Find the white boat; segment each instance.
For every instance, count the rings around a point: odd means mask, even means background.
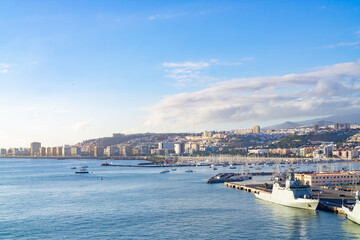
[[[170,172],[169,170],[165,170],[163,171],[159,172],[162,174]]]
[[[87,169],[89,167],[85,166],[81,166],[83,167],[79,167],[81,168],[77,171],[74,172],[77,174],[85,174],[89,173]]]
[[[299,180],[294,178],[294,171],[291,166],[289,170],[289,175],[286,180],[285,185],[281,185],[280,182],[274,181],[272,191],[271,193],[263,191],[256,193],[255,196],[260,199],[271,202],[286,206],[303,209],[312,210],[316,210],[319,203],[319,199],[315,199],[311,193],[309,185],[305,185]]]
[[[348,219],[358,224],[360,224],[360,202],[359,191],[357,191],[356,194],[356,201],[354,206],[350,206],[342,205],[342,208],[344,212]]]

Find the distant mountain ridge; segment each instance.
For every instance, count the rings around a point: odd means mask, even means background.
[[[262,128],[266,130],[271,129],[279,130],[277,129],[288,129],[295,128],[301,126],[307,126],[317,124],[320,126],[323,126],[336,123],[345,123],[356,124],[360,124],[360,113],[354,113],[356,114],[333,115],[328,117],[318,118],[313,119],[309,120],[293,122],[287,121],[283,123],[266,127]]]

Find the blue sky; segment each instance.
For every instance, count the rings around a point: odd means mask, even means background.
[[[30,141],[40,141],[46,146],[72,144],[85,139],[107,136],[114,132],[170,132],[237,129],[250,127],[256,124],[263,126],[287,120],[305,119],[333,114],[341,110],[352,112],[359,111],[358,76],[360,43],[360,1],[138,1],[23,1],[5,0],[0,3],[0,122],[0,147],[28,146]],[[258,87],[282,78],[282,82],[264,90]],[[265,102],[275,106],[270,112]],[[333,88],[344,90],[329,94]]]

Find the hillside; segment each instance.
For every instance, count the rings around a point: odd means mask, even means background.
[[[269,129],[276,129],[274,130],[281,129],[288,129],[295,128],[301,126],[308,126],[312,125],[317,124],[320,126],[323,126],[336,123],[345,123],[356,124],[360,124],[360,113],[356,113],[352,114],[346,114],[342,115],[340,114],[327,117],[319,118],[312,119],[303,121],[293,122],[288,121],[281,124],[274,125],[262,128],[266,130]]]
[[[277,142],[269,145],[269,148],[296,148],[300,147],[304,145],[310,144],[313,142],[321,141],[328,142],[334,142],[335,144],[346,141],[346,139],[352,136],[358,132],[358,130],[351,130],[347,131],[336,132],[326,133],[316,134],[314,133],[310,133],[306,135],[289,135],[282,138]]]
[[[164,141],[170,136],[175,136],[173,135],[182,136],[188,135],[188,133],[140,133],[138,134],[133,134],[125,135],[117,137],[105,137],[96,139],[92,139],[83,141],[80,145],[83,146],[91,145],[92,146],[96,146],[94,145],[105,147],[120,144],[131,140],[144,138],[147,137],[155,137],[159,141]]]

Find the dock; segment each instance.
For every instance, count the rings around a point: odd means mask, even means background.
[[[226,182],[223,184],[227,187],[236,189],[244,191],[251,193],[257,193],[261,191],[267,191],[271,192],[271,190],[267,189],[264,188],[264,184],[266,183],[269,185],[273,184],[272,183],[271,181],[267,182]]]
[[[354,193],[345,191],[330,189],[326,189],[319,186],[318,188],[312,187],[311,190],[312,194],[320,199],[320,201],[317,209],[319,210],[337,213],[338,214],[344,214],[342,208],[342,203],[348,204],[352,204],[355,200]],[[227,187],[247,192],[255,194],[261,191],[271,192],[272,184],[271,180],[266,182],[224,182],[225,187]],[[264,184],[267,183],[268,186],[265,190]]]

